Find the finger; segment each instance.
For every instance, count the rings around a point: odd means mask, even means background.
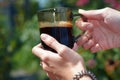
[[[41,42],[40,44],[39,44],[32,48],[32,53],[37,56],[40,57],[40,53],[39,55],[40,52],[39,49],[42,48]]]
[[[53,74],[53,72],[51,72],[47,71],[47,74],[50,79],[51,80],[56,80],[56,76],[57,75]]]
[[[85,33],[76,40],[77,45],[80,46],[86,43],[92,36],[91,34],[93,34],[91,32],[87,31]]]
[[[88,42],[83,45],[84,49],[87,49],[85,50],[92,48],[90,47],[94,46],[95,42],[93,39],[90,39]]]
[[[46,34],[42,34],[41,37],[42,40],[50,47],[56,50],[61,57],[65,59],[69,59],[68,60],[72,58],[73,56],[77,55],[74,51],[66,46],[61,44],[52,37]],[[76,54],[73,54],[74,53]],[[68,57],[68,55],[69,55],[69,56]]]
[[[82,9],[79,9],[78,12],[83,15],[89,19],[90,19],[103,20],[104,16],[103,18],[103,9],[95,10],[90,10],[86,11]]]
[[[43,48],[43,47],[41,43],[40,43],[35,46],[36,47]],[[33,46],[33,48],[34,48],[34,47]]]
[[[75,51],[77,51],[78,47],[78,46],[75,42],[74,45],[72,49]]]
[[[94,45],[91,49],[91,52],[94,53],[99,51],[102,50],[102,49],[99,44]]]
[[[57,54],[43,49],[41,47],[43,46],[40,44],[36,45],[38,46],[33,47],[32,51],[34,55],[35,55],[40,58],[41,58],[42,61],[48,62],[49,61],[51,56],[54,54],[56,56],[55,54]],[[52,56],[52,58],[53,58],[53,57]]]
[[[57,51],[58,51],[61,45],[56,39],[46,34],[41,34],[41,36],[40,36],[43,42],[50,47]]]
[[[41,62],[42,64],[42,66],[43,70],[44,70],[48,72],[53,72],[51,68],[52,67],[48,67],[50,66],[45,62]]]
[[[78,19],[76,22],[76,26],[80,29],[83,30],[89,30],[93,29],[93,25],[91,23],[87,22],[84,22],[80,20],[82,19]]]

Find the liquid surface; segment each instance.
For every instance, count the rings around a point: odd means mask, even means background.
[[[53,22],[39,22],[39,28],[52,27],[57,27],[55,26],[60,27],[72,27],[72,25],[73,27],[72,22],[68,21],[57,21]]]

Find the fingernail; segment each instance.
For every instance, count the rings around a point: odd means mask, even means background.
[[[42,40],[46,40],[48,37],[48,35],[46,34],[41,34],[41,36],[40,36]]]

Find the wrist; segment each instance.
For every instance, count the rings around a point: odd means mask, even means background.
[[[68,73],[64,73],[64,75],[61,80],[72,80],[76,73],[83,71],[86,71],[86,68],[84,67],[79,68],[75,67],[70,69],[66,72]]]
[[[64,80],[73,80],[73,77],[76,75],[76,73],[78,73],[78,72],[86,71],[86,68],[85,67],[80,67],[79,69],[78,67],[75,67],[71,69],[71,72],[70,73],[68,73],[68,76],[67,76],[68,78]],[[71,74],[70,73],[71,73]],[[70,74],[70,75],[69,74]]]
[[[89,71],[81,71],[83,72],[78,72],[78,73],[74,75],[73,80],[97,80],[96,76],[91,72]]]

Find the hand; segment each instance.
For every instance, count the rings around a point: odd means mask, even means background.
[[[102,51],[100,50],[105,50],[113,48],[120,47],[120,12],[116,10],[109,8],[103,8],[105,9],[95,10],[88,10],[90,11],[81,10],[80,8],[79,13],[85,16],[86,18],[87,16],[88,22],[83,22],[82,19],[78,19],[76,22],[77,27],[86,32],[81,36],[83,37],[79,38],[77,43],[80,47],[82,45],[85,49],[89,49],[93,52]]]
[[[42,66],[44,70],[48,73],[48,76],[52,79],[50,80],[55,80],[53,76],[56,76],[56,78],[60,78],[60,80],[72,80],[72,77],[78,72],[84,71],[85,70],[83,58],[73,50],[67,47],[66,46],[59,43],[52,37],[46,34],[42,34],[41,37],[42,41],[47,44],[47,45],[55,50],[56,50],[57,53],[53,52],[43,49],[41,44],[40,44],[36,46],[32,49],[32,52],[42,60]]]

